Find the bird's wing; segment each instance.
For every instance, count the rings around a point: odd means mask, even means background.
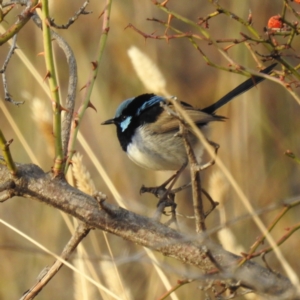
[[[158,133],[165,133],[167,132],[179,130],[179,122],[177,118],[165,109],[160,115],[157,120],[153,123],[149,124],[149,127],[151,124],[151,131]],[[210,122],[215,121],[221,121],[225,119],[224,117],[214,115],[205,113],[200,110],[197,110],[190,106],[184,106],[185,111],[195,124],[199,125],[197,126],[205,125]],[[174,111],[174,107],[171,105],[169,105],[169,108]]]

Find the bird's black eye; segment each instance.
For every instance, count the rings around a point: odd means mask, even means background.
[[[122,115],[120,117],[121,122],[122,121],[124,121],[127,117],[128,116]]]

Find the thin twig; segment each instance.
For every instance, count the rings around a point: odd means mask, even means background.
[[[206,230],[205,220],[205,216],[203,202],[201,191],[201,184],[200,169],[195,167],[198,166],[196,157],[191,145],[188,139],[188,130],[185,123],[177,109],[180,104],[174,99],[170,99],[171,103],[174,105],[178,118],[180,129],[179,133],[182,137],[185,147],[187,153],[188,159],[190,166],[191,181],[192,187],[193,201],[193,205],[195,218],[196,232],[198,233],[202,232]]]
[[[174,292],[184,285],[190,283],[194,281],[194,279],[185,279],[183,280],[178,280],[177,284],[171,288],[171,289],[166,292],[161,296],[157,299],[160,300],[168,299],[168,297]]]
[[[201,180],[200,171],[198,168],[194,168],[198,165],[193,149],[187,137],[186,132],[187,131],[186,126],[183,122],[180,122],[180,127],[183,132],[182,137],[186,150],[190,166],[191,181],[192,185],[193,204],[196,226],[196,232],[202,232],[206,230],[205,219],[204,207],[203,202],[201,190]]]
[[[48,267],[42,270],[37,279],[37,283],[32,286],[19,300],[27,300],[35,298],[39,293],[46,285],[57,273],[63,265],[63,261],[56,260],[52,266],[48,268]],[[71,255],[77,247],[80,242],[84,239],[89,232],[91,228],[84,223],[80,222],[74,233],[69,241],[63,250],[61,254],[61,258],[68,261]]]
[[[67,29],[78,19],[80,15],[85,15],[93,13],[90,11],[85,11],[85,9],[89,3],[89,0],[86,0],[76,13],[70,18],[66,24],[61,25],[57,25],[54,20],[54,18],[51,18],[49,21],[51,26],[57,29]]]
[[[270,233],[275,226],[290,209],[298,205],[297,201],[296,203],[295,201],[293,204],[287,205],[278,213],[270,224],[267,229],[267,232]],[[257,248],[265,241],[266,237],[266,233],[264,234],[262,234],[250,248],[252,249],[246,254],[244,254],[244,259],[240,262],[240,266],[241,265],[248,259],[252,258]],[[276,245],[280,245],[282,242],[281,243],[280,241],[276,243]],[[295,231],[292,231],[288,234],[291,234]],[[299,226],[298,224],[296,227]],[[289,237],[289,236],[290,235],[286,236]]]
[[[10,60],[14,52],[17,48],[16,43],[17,38],[17,34],[15,34],[12,41],[12,44],[6,58],[0,71],[0,72],[2,75],[3,86],[5,95],[5,100],[15,105],[19,105],[24,103],[24,101],[17,101],[13,100],[9,92],[8,93],[8,88],[6,76],[6,73],[5,73]]]
[[[89,76],[89,78],[85,86],[86,90],[85,91],[84,99],[82,105],[79,110],[76,120],[74,120],[74,126],[72,126],[70,138],[69,142],[68,147],[67,161],[65,167],[65,172],[67,172],[72,156],[74,152],[75,144],[79,128],[83,117],[87,108],[89,107],[93,107],[90,100],[91,95],[97,76],[98,71],[98,67],[101,61],[106,44],[107,38],[109,31],[110,27],[110,17],[112,0],[106,0],[106,3],[103,14],[102,35],[99,42],[97,55],[97,59],[92,62],[92,70]]]
[[[13,38],[11,46],[6,58],[0,71],[0,73],[4,73],[5,72],[9,62],[11,58],[14,53],[14,52],[17,48],[16,43],[17,38],[17,34],[15,34]]]
[[[276,241],[277,246],[281,245],[298,230],[300,229],[300,223],[298,223],[293,226],[288,228],[287,231],[287,233],[285,234],[280,238]],[[252,253],[251,255],[243,253],[247,259],[260,256],[263,254],[264,255],[272,251],[273,251],[273,247],[265,247],[265,248],[259,251]]]
[[[12,175],[15,176],[17,173],[17,169],[16,164],[15,164],[9,149],[10,144],[14,141],[13,140],[7,141],[6,140],[3,134],[1,128],[0,130],[0,147],[2,151],[4,159],[6,163],[6,165]]]
[[[7,42],[10,39],[21,30],[24,26],[30,19],[33,13],[37,6],[38,2],[38,0],[28,0],[26,1],[20,1],[22,5],[26,5],[26,7],[18,16],[17,20],[11,27],[6,30],[6,32],[0,35],[0,46]]]

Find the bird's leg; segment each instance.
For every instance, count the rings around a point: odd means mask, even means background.
[[[171,216],[170,220],[167,221],[166,224],[168,226],[174,222],[178,230],[178,225],[176,215],[176,209],[177,205],[175,202],[175,193],[177,190],[172,190],[172,188],[176,182],[180,175],[186,167],[187,163],[186,163],[171,177],[173,178],[167,182],[171,182],[167,190],[164,185],[164,192],[160,195],[158,204],[157,205],[157,209],[155,214],[155,218],[159,220],[160,220],[162,214],[165,213],[164,208],[170,206],[171,208]],[[182,189],[178,190],[179,191]]]
[[[160,221],[162,214],[167,215],[166,211],[165,213],[165,208],[169,206],[171,207],[171,217],[168,221],[164,223],[167,226],[169,226],[174,223],[177,229],[178,230],[179,230],[178,221],[177,223],[176,209],[177,205],[174,200],[175,198],[175,194],[171,193],[169,193],[167,198],[163,199],[165,200],[160,200],[157,205],[157,209],[154,214],[153,219],[157,221]]]
[[[170,191],[170,193],[174,193],[174,194],[179,192],[185,189],[190,187],[191,186],[191,182],[187,183],[177,188]]]
[[[145,187],[143,184],[142,187],[140,189],[140,194],[146,193],[150,193],[154,194],[157,198],[161,198],[162,193],[164,194],[166,190],[166,187],[176,176],[177,171],[175,174],[174,174],[163,183],[159,186],[155,187]]]
[[[212,160],[202,165],[200,165],[196,168],[200,171],[204,170],[211,166],[215,164],[215,159],[213,158]],[[218,150],[220,146],[216,143],[207,139],[207,141],[210,145],[214,147],[215,156],[217,156]]]
[[[204,194],[211,204],[211,208],[207,210],[204,214],[206,219],[206,217],[215,209],[215,207],[219,205],[219,202],[214,201],[213,199],[205,189],[201,188],[201,192]]]
[[[175,189],[171,189],[174,185],[176,181],[181,173],[185,168],[187,164],[186,162],[172,177],[171,177],[159,187],[149,188],[142,186],[140,193],[149,192],[154,194],[161,200],[169,194],[174,194],[187,188],[191,186],[191,182],[183,185]],[[202,165],[199,165],[198,169],[201,171],[213,165],[214,165],[215,161],[213,158],[212,160]],[[216,143],[212,141],[208,140],[207,140],[210,145],[214,147],[215,151],[215,155],[217,155],[219,147],[221,147]],[[207,197],[212,204],[212,206],[216,206],[211,198],[208,193],[204,190],[202,190],[203,194]],[[173,180],[168,189],[165,188],[167,184],[172,181]]]
[[[179,170],[166,181],[161,185],[157,187],[146,187],[142,186],[140,193],[144,193],[146,192],[154,194],[159,200],[157,205],[157,209],[154,216],[154,219],[158,221],[161,219],[162,214],[165,214],[165,208],[167,207],[171,207],[171,218],[167,223],[168,225],[174,222],[178,228],[176,217],[176,206],[177,206],[174,200],[175,196],[175,193],[180,191],[184,188],[176,189],[172,190],[172,188],[176,182],[180,175],[186,167],[187,163],[185,163]],[[169,187],[168,188],[165,186],[169,185]]]
[[[161,201],[168,196],[169,193],[172,192],[172,188],[176,182],[180,175],[183,171],[187,165],[187,163],[185,163],[180,169],[161,185],[156,187],[148,187],[142,186],[140,190],[140,194],[145,193],[151,193],[155,195]],[[169,187],[167,189],[166,186],[170,183]],[[178,192],[174,190],[175,191],[174,193]]]

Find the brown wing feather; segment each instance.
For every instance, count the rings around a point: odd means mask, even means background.
[[[159,118],[156,122],[151,124],[151,130],[157,133],[163,133],[176,130],[179,130],[179,125],[178,120],[174,116],[169,114],[167,111],[163,111]],[[192,107],[184,107],[186,112],[193,121],[194,122],[199,125],[201,124],[205,124],[214,121],[221,121],[225,119],[224,117],[208,114],[199,110],[196,110]],[[172,109],[172,107],[170,104],[170,109]]]

